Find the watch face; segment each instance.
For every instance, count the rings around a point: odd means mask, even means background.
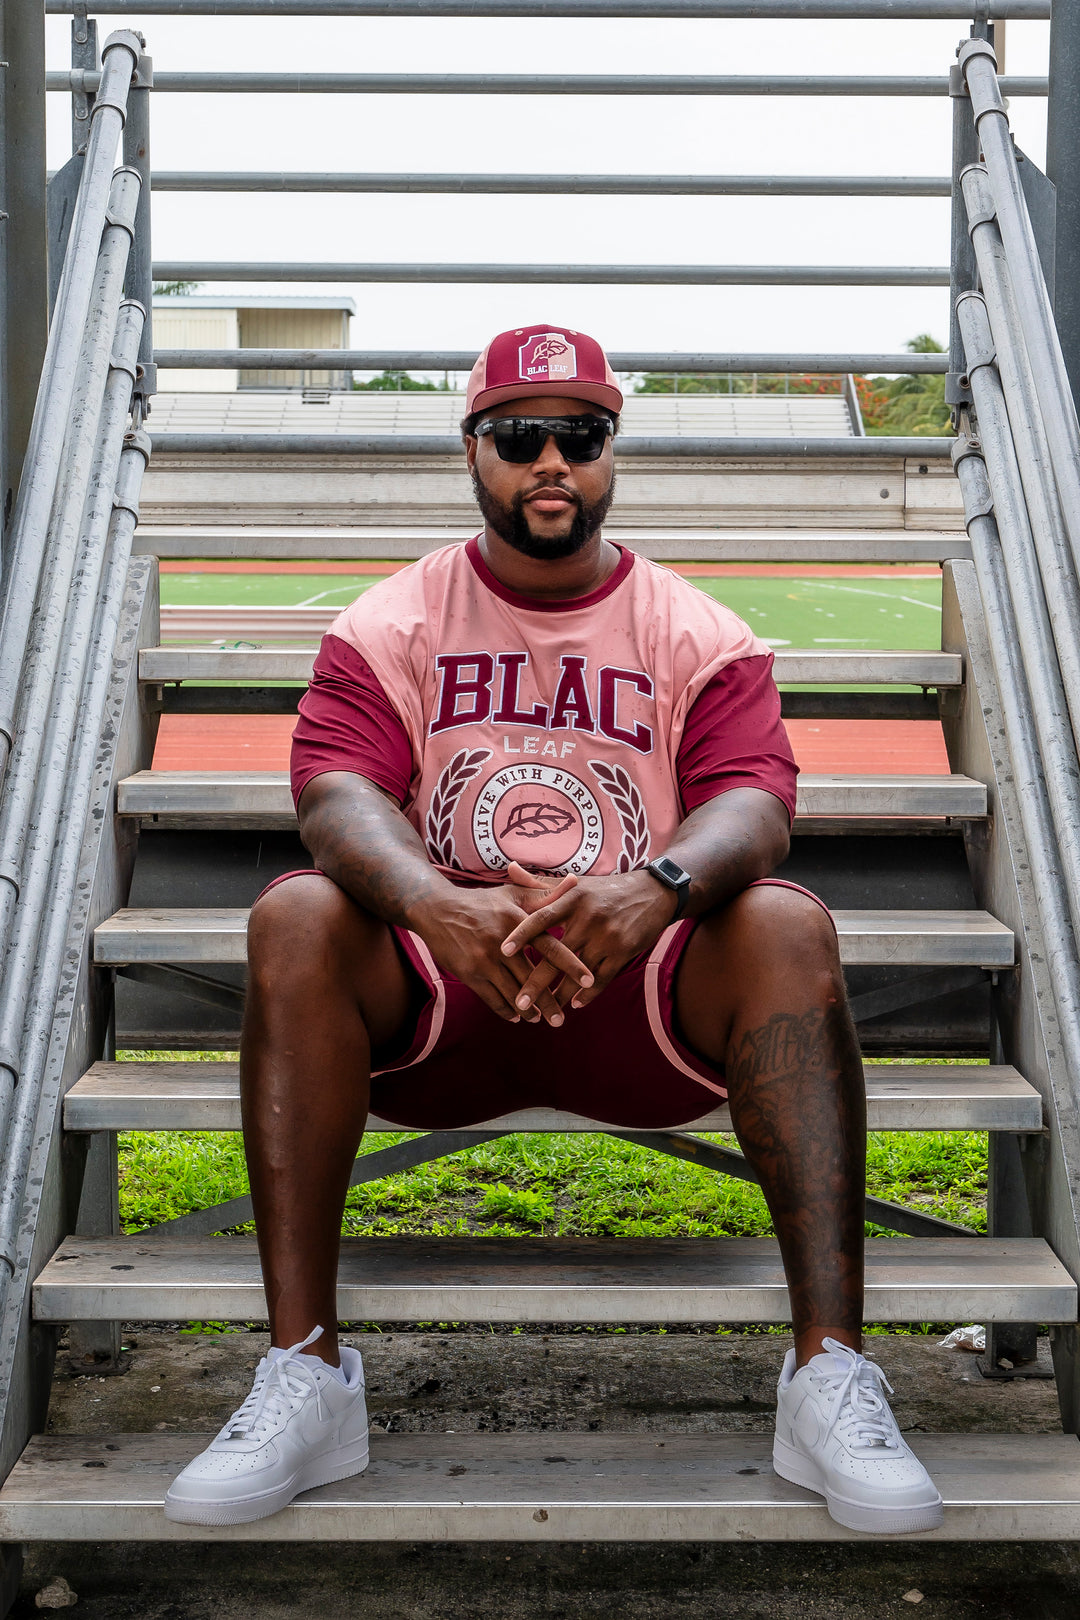
[[[672,860],[666,857],[661,857],[648,864],[659,878],[674,888],[690,882],[689,875]]]

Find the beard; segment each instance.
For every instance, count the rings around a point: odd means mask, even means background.
[[[539,560],[558,560],[574,555],[584,547],[600,529],[612,504],[615,488],[614,473],[606,493],[590,505],[571,491],[565,491],[575,504],[575,512],[570,528],[563,536],[537,537],[529,528],[524,493],[518,493],[507,506],[496,499],[474,468],[472,478],[475,497],[486,524],[504,541],[522,555]]]

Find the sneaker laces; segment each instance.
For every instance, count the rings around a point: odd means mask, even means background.
[[[830,1393],[838,1394],[836,1429],[848,1444],[861,1448],[895,1448],[895,1421],[882,1392],[882,1387],[892,1395],[893,1389],[881,1368],[875,1363],[867,1360],[848,1347],[830,1338],[822,1340],[824,1350],[846,1362],[847,1366],[830,1371],[814,1366],[813,1375]]]
[[[260,1369],[250,1393],[222,1430],[220,1439],[260,1442],[276,1429],[291,1410],[293,1402],[314,1389],[316,1397],[316,1412],[321,1421],[325,1416],[320,1386],[312,1368],[300,1359],[300,1353],[323,1333],[322,1326],[317,1326],[305,1339],[283,1351],[277,1358]]]

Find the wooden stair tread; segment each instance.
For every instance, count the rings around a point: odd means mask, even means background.
[[[269,817],[280,823],[296,824],[288,772],[170,771],[142,770],[118,783],[117,811],[120,815],[161,818],[217,819]],[[803,773],[798,780],[797,819],[820,816],[871,817],[985,817],[988,799],[985,784],[962,775],[851,775]]]
[[[98,1062],[66,1093],[63,1120],[68,1131],[117,1130],[239,1130],[240,1122],[238,1063],[176,1061],[172,1062]],[[927,1065],[865,1065],[869,1127],[873,1129],[993,1130],[1038,1131],[1042,1125],[1042,1102],[1036,1090],[1011,1066],[933,1064]],[[551,1109],[532,1108],[470,1126],[466,1130],[578,1132],[610,1128],[603,1123]],[[728,1107],[722,1106],[695,1121],[681,1122],[682,1128],[711,1131],[731,1130]],[[403,1127],[374,1117],[368,1121],[368,1132],[399,1131]]]
[[[771,1434],[580,1434],[550,1431],[538,1434],[372,1434],[370,1466],[362,1475],[306,1493],[287,1509],[253,1525],[210,1529],[170,1524],[162,1512],[163,1495],[176,1474],[212,1437],[208,1434],[35,1436],[0,1491],[0,1533],[6,1541],[529,1541],[846,1541],[861,1539],[829,1518],[822,1498],[779,1479],[771,1469]],[[946,1502],[943,1528],[903,1540],[1080,1540],[1080,1446],[1072,1435],[918,1433],[910,1437]]]
[[[845,965],[940,966],[980,966],[991,970],[1012,967],[1016,948],[1011,930],[984,911],[876,910],[837,910],[832,913],[840,939],[841,956]],[[218,908],[124,908],[98,925],[94,937],[94,956],[97,963],[118,965],[130,962],[187,963],[244,963],[246,955],[247,907]]]
[[[778,1247],[772,1238],[668,1239],[387,1237],[343,1239],[339,1275],[339,1314],[343,1320],[531,1322],[787,1322],[791,1316]],[[33,1289],[35,1318],[40,1321],[113,1320],[264,1320],[267,1313],[254,1237],[157,1238],[147,1233],[125,1238],[68,1237],[40,1273]],[[941,1236],[926,1239],[880,1238],[867,1244],[866,1319],[872,1321],[965,1321],[1076,1322],[1077,1286],[1044,1240]]]
[[[962,686],[964,664],[960,654],[935,650],[850,650],[846,651],[786,648],[775,652],[774,676],[779,684],[868,685],[884,684],[942,688]],[[253,684],[269,681],[305,683],[310,679],[315,648],[236,648],[159,646],[143,648],[139,656],[139,674],[142,682],[161,683],[188,680],[235,680]]]

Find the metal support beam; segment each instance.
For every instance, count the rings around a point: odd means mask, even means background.
[[[962,73],[956,71],[952,85],[952,190],[950,264],[950,303],[949,364],[945,392],[946,403],[955,408],[970,401],[970,392],[961,381],[965,370],[963,345],[957,313],[957,300],[962,293],[976,286],[975,257],[969,233],[967,213],[961,189],[960,177],[968,167],[979,160],[979,142],[970,98]]]
[[[636,285],[900,286],[909,287],[949,286],[949,267],[923,266],[780,265],[582,264],[469,264],[284,261],[160,261],[153,266],[154,279],[169,281],[323,282],[393,284]]]
[[[47,298],[45,120],[45,33],[41,7],[15,0],[1,0],[3,66],[0,70],[0,115],[3,150],[0,159],[0,227],[0,375],[4,379],[0,423],[0,526],[5,543],[29,434],[47,340],[48,311]],[[6,543],[0,551],[6,585],[9,557]]]
[[[78,0],[73,15],[71,33],[71,58],[73,71],[100,72],[100,61],[98,42],[98,26],[96,20],[88,18],[86,0]],[[93,99],[93,94],[84,88],[72,91],[72,154],[77,154],[85,150],[88,138]]]
[[[75,1231],[80,1236],[108,1237],[120,1235],[117,1132],[103,1131],[89,1136]],[[123,1357],[121,1351],[121,1323],[102,1320],[71,1323],[69,1329],[69,1365],[76,1375],[119,1373],[126,1370],[131,1357]]]
[[[215,192],[569,195],[812,196],[888,196],[908,198],[949,197],[951,178],[925,176],[678,175],[370,173],[307,171],[157,171],[152,176],[152,190],[164,192]]]
[[[406,1171],[456,1152],[467,1150],[512,1134],[504,1131],[482,1132],[438,1131],[357,1157],[348,1185],[353,1187]],[[147,1230],[144,1236],[190,1238],[211,1235],[253,1220],[252,1198],[247,1195],[157,1225]]]
[[[1047,175],[1057,189],[1055,307],[1056,322],[1075,401],[1080,402],[1080,9],[1075,0],[1054,0],[1051,17],[1049,98],[1047,137]]]
[[[936,970],[853,996],[849,1001],[853,1019],[857,1024],[933,1000],[940,996],[961,992],[977,987],[986,982],[988,975],[982,968],[961,968],[949,970]]]
[[[636,457],[672,458],[726,457],[738,460],[765,458],[787,459],[864,457],[871,458],[908,457],[922,462],[949,457],[954,440],[950,438],[884,437],[799,439],[780,436],[764,438],[716,437],[683,437],[674,436],[620,437],[615,441],[616,459]],[[265,455],[310,454],[315,455],[462,456],[461,438],[451,435],[393,435],[214,433],[165,432],[154,437],[155,451],[189,454],[242,453]]]
[[[128,98],[127,113],[122,137],[124,164],[139,173],[141,184],[135,216],[134,233],[125,282],[125,295],[141,304],[145,311],[135,388],[140,420],[146,413],[146,400],[156,392],[156,368],[154,363],[152,317],[153,291],[150,179],[150,101],[153,78],[152,59],[144,53],[138,61]]]
[[[939,375],[948,369],[948,356],[941,354],[825,354],[653,353],[633,351],[609,353],[609,360],[615,372],[693,375],[804,374],[846,376],[853,374]],[[379,351],[335,349],[174,349],[157,351],[156,360],[160,367],[213,370],[245,369],[387,371],[471,371],[477,356],[469,351]]]
[[[245,993],[242,987],[229,984],[178,965],[147,963],[131,963],[118,966],[116,970],[120,976],[232,1012],[242,1011],[245,1003]]]
[[[743,1154],[691,1134],[677,1131],[654,1132],[613,1130],[606,1133],[617,1139],[629,1141],[652,1150],[759,1186],[759,1177]],[[866,1221],[909,1236],[972,1236],[972,1229],[868,1196],[865,1201]]]
[[[950,80],[934,76],[785,76],[759,75],[715,76],[675,75],[389,74],[257,72],[204,73],[184,71],[158,74],[154,87],[161,93],[291,94],[584,96],[833,97],[908,98],[943,97],[950,94]],[[92,72],[53,70],[45,76],[49,92],[95,90],[98,76]],[[1011,97],[1046,96],[1048,79],[1026,76],[1001,79],[1003,93]]]
[[[427,17],[664,18],[746,20],[748,0],[273,0],[275,16]],[[900,20],[968,20],[975,9],[987,17],[1044,20],[1050,17],[1050,0],[766,0],[754,8],[758,16],[775,20],[877,19]],[[110,0],[109,14],[246,16],[265,18],[267,0]],[[45,0],[46,14],[70,14],[74,0]]]

